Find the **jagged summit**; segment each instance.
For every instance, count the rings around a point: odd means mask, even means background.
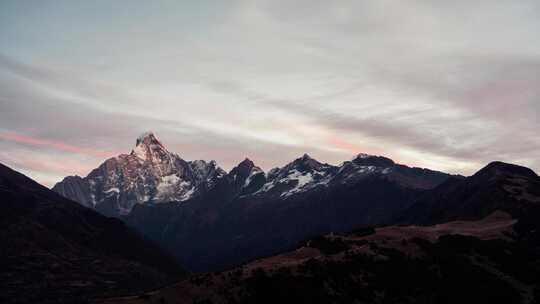
[[[301,171],[313,171],[311,170],[319,171],[325,167],[325,164],[321,163],[315,159],[311,157],[306,153],[301,157],[296,159],[284,167],[288,170],[291,169],[295,169]]]
[[[260,168],[255,165],[249,158],[246,158],[241,162],[229,172],[228,177],[234,182],[234,187],[239,193],[246,194],[253,192],[259,189],[266,181],[266,177],[264,171]]]
[[[227,174],[213,161],[208,162],[203,160],[189,161],[184,160],[176,154],[168,151],[152,132],[147,132],[136,138],[136,145],[129,155],[123,154],[109,159],[84,178],[67,178],[55,185],[53,190],[86,206],[94,208],[106,215],[113,216],[129,213],[136,204],[152,204],[175,201],[182,202],[207,191],[213,187],[219,178]]]
[[[241,176],[244,178],[246,178],[251,175],[259,173],[263,173],[262,169],[256,166],[249,158],[246,158],[230,171],[230,173],[234,176]]]
[[[140,145],[141,144],[161,144],[153,132],[145,132],[136,138],[136,146]]]
[[[169,153],[163,145],[152,132],[145,132],[138,137],[136,141],[136,147],[132,150],[131,154],[136,156],[140,159],[145,160],[158,160],[164,157]]]

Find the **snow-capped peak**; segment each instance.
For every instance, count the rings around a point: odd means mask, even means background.
[[[132,150],[132,154],[136,156],[142,160],[152,160],[157,158],[158,160],[162,158],[169,153],[165,148],[162,143],[158,140],[152,132],[145,132],[137,138],[136,143],[136,147]]]
[[[324,169],[325,165],[312,158],[307,154],[304,154],[302,157],[298,158],[288,165],[284,167],[287,171],[294,168],[300,171],[313,171],[311,170],[319,171],[323,169]]]
[[[143,145],[158,145],[163,146],[162,144],[156,137],[152,132],[145,132],[138,137],[136,141],[136,146]]]

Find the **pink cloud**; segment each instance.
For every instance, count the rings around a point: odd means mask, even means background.
[[[524,109],[528,106],[529,102],[535,98],[539,93],[537,80],[523,79],[503,79],[498,81],[485,84],[481,86],[475,87],[465,93],[466,100],[475,102],[469,104],[474,108],[479,108],[485,112],[494,114],[497,118],[504,117],[513,118],[516,114],[522,116]]]
[[[52,174],[69,175],[75,174],[80,175],[84,175],[86,174],[95,167],[94,162],[88,162],[92,164],[87,164],[83,162],[79,161],[75,161],[67,159],[60,159],[56,160],[50,157],[40,157],[36,155],[33,155],[32,158],[26,157],[23,158],[18,161],[14,162],[17,166],[26,168],[32,171],[44,172]]]
[[[37,138],[12,132],[5,132],[0,134],[0,139],[33,146],[39,147],[43,147],[61,151],[74,153],[94,156],[101,157],[107,157],[118,154],[120,154],[115,151],[109,151],[90,148],[76,146],[65,143],[59,141],[44,139]]]
[[[328,142],[334,147],[341,150],[349,152],[355,154],[357,154],[361,152],[367,152],[365,147],[360,145],[348,142],[341,139],[335,136],[332,136],[328,138]]]
[[[43,185],[50,187],[66,176],[75,174],[84,176],[99,164],[100,160],[95,159],[79,160],[72,159],[66,156],[50,155],[34,151],[20,150],[16,150],[15,153],[0,152],[0,162],[10,167],[27,175]]]

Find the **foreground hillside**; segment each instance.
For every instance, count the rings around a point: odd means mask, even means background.
[[[459,221],[433,226],[393,226],[377,229],[368,228],[342,235],[326,235],[306,241],[304,245],[293,251],[272,257],[261,259],[227,271],[198,275],[161,290],[137,296],[98,301],[102,304],[185,303],[534,303],[540,294],[540,282],[537,275],[540,271],[538,252],[516,240],[517,233],[512,228],[516,221],[506,213],[497,212],[480,221]]]
[[[90,209],[68,200],[40,185],[28,178],[0,164],[0,268],[0,303],[83,303],[92,297],[118,295],[137,292],[158,287],[181,278],[183,272],[174,260],[118,220],[105,217]]]

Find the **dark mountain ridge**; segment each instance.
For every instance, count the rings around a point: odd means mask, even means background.
[[[540,179],[536,173],[528,168],[496,161],[489,164],[472,176],[462,179],[450,178],[419,199],[411,207],[398,217],[397,222],[413,224],[431,224],[460,219],[480,219],[497,210],[501,210],[507,212],[516,218],[524,217],[540,206],[539,192],[540,186]]]
[[[179,278],[184,273],[175,261],[156,246],[128,227],[118,219],[108,218],[63,197],[17,172],[0,164],[0,239],[2,243],[0,253],[2,268],[0,275],[0,303],[59,303],[82,302],[93,297],[135,292],[157,287]]]

